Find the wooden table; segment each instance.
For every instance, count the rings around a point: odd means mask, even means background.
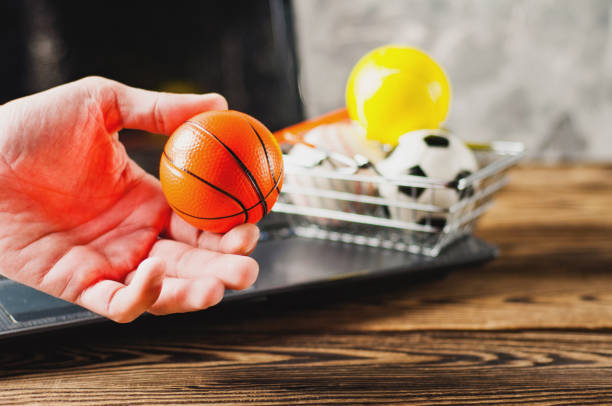
[[[527,167],[514,170],[511,184],[501,193],[493,209],[483,218],[476,234],[502,248],[502,257],[483,266],[451,270],[445,277],[414,282],[390,280],[350,287],[341,292],[316,291],[256,304],[228,307],[194,314],[147,320],[124,326],[108,324],[0,343],[0,405],[56,402],[80,404],[151,404],[259,402],[269,404],[383,403],[452,404],[484,403],[489,404],[575,404],[612,403],[612,167]]]

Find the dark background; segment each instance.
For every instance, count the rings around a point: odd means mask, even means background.
[[[273,131],[301,120],[304,114],[297,84],[297,69],[292,4],[287,0],[175,1],[170,2],[134,1],[117,1],[94,2],[70,0],[4,0],[0,4],[0,103],[90,75],[101,75],[133,86],[156,90],[180,92],[218,92],[226,97],[231,108],[249,113],[262,121]],[[165,138],[125,131],[121,135],[131,155],[149,171],[156,172],[159,151]]]

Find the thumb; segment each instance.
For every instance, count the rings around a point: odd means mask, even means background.
[[[211,93],[199,95],[195,94],[179,94],[156,92],[131,87],[115,82],[116,105],[124,128],[139,129],[154,133],[170,135],[181,123],[199,113],[211,110],[227,110],[228,104],[224,97],[215,93]]]

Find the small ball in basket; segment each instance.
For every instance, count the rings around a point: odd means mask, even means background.
[[[436,130],[424,130],[407,133],[400,138],[398,145],[387,158],[377,165],[377,169],[383,176],[396,179],[406,175],[434,178],[447,182],[457,181],[470,175],[478,169],[477,162],[473,153],[459,138]],[[433,205],[443,208],[448,208],[462,199],[473,195],[474,191],[470,188],[462,190],[425,188],[408,186],[400,186],[389,183],[380,185],[379,192],[383,197],[393,201],[419,203]],[[429,224],[437,228],[443,228],[446,222],[446,217],[406,208],[388,206],[392,218],[409,222],[417,222],[421,224]]]
[[[171,208],[181,217],[195,227],[217,233],[223,233],[240,224],[257,222],[270,211],[278,198],[282,185],[284,172],[281,150],[275,138],[263,124],[249,115],[235,111],[210,111],[194,116],[177,128],[166,143],[160,165],[160,177],[162,189]]]
[[[347,120],[330,124],[320,125],[307,132],[303,137],[304,141],[315,147],[314,151],[304,145],[296,145],[289,153],[289,157],[299,162],[316,161],[316,157],[325,157],[327,153],[337,153],[351,159],[359,155],[373,163],[379,162],[384,156],[383,151],[378,143],[366,138],[364,129],[356,122]],[[376,184],[372,183],[345,180],[305,174],[288,176],[286,182],[293,187],[300,189],[330,190],[359,195],[368,195],[373,196],[377,194]],[[368,205],[351,201],[293,193],[289,193],[290,199],[297,205],[361,214],[365,214],[374,209],[373,205]],[[336,162],[332,159],[321,159],[315,167],[330,172],[341,171],[347,167]],[[310,220],[321,225],[330,225],[337,222],[324,219],[311,218]],[[375,175],[371,169],[363,168],[355,172],[361,175]]]
[[[347,120],[340,122],[317,126],[304,135],[303,139],[310,144],[321,149],[342,154],[350,158],[360,155],[366,158],[371,162],[375,164],[384,158],[384,153],[381,145],[377,142],[366,138],[366,134],[364,128],[356,122],[351,120]]]

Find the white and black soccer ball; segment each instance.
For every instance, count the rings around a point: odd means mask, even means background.
[[[389,178],[397,179],[407,175],[435,178],[449,183],[456,182],[476,171],[478,167],[475,157],[471,150],[458,138],[441,131],[416,131],[404,134],[399,140],[399,144],[388,157],[377,164],[377,169],[382,176]],[[472,188],[468,188],[461,191],[450,189],[435,189],[406,186],[400,186],[390,183],[383,183],[378,190],[381,196],[392,201],[401,202],[414,202],[434,205],[441,208],[448,208],[462,199],[471,196],[474,192]],[[391,218],[409,222],[416,222],[422,224],[429,224],[437,228],[443,228],[446,223],[445,216],[430,215],[425,212],[406,208],[389,206],[389,211]]]

